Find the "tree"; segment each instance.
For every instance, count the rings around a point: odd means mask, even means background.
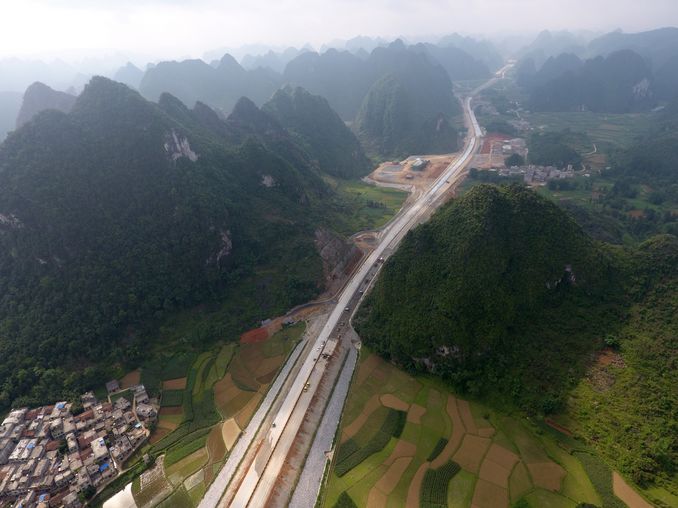
[[[520,166],[524,165],[525,161],[523,157],[516,153],[514,153],[505,159],[505,163],[506,167]]]

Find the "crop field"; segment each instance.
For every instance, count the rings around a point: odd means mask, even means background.
[[[593,143],[606,143],[621,146],[627,146],[640,134],[648,131],[652,123],[657,117],[656,113],[607,114],[603,113],[581,112],[536,113],[532,112],[524,115],[534,128],[540,130],[554,130],[561,131],[565,129],[587,133]]]
[[[613,507],[624,506],[612,491],[612,473],[596,456],[575,452],[583,446],[570,437],[552,429],[548,431],[519,415],[502,414],[478,403],[456,397],[440,381],[426,377],[413,378],[364,349],[346,403],[330,471],[322,498],[323,506],[406,506],[468,508],[506,508],[515,503],[530,507],[574,508],[581,503]]]
[[[158,424],[150,440],[150,446],[143,451],[156,455],[164,455],[164,475],[174,489],[171,496],[163,501],[162,506],[196,506],[205,490],[219,470],[241,431],[248,423],[282,364],[305,330],[305,323],[301,323],[283,328],[263,342],[252,344],[227,344],[196,356],[182,353],[165,357],[169,362],[168,366],[152,365],[150,371],[157,384],[161,399]],[[189,364],[184,363],[189,357],[193,361]],[[143,502],[138,505],[142,508],[148,503]],[[147,370],[141,370],[142,379]]]

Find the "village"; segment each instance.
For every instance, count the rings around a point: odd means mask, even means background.
[[[122,392],[116,380],[105,384],[108,392],[107,401],[98,401],[92,392],[83,394],[78,403],[64,401],[33,409],[23,408],[13,409],[0,425],[0,505],[8,505],[17,508],[44,508],[60,506],[77,508],[117,477],[123,469],[123,464],[146,440],[150,433],[148,428],[157,418],[157,409],[149,398],[144,385],[137,384]]]

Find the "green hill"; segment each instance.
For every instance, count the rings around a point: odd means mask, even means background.
[[[385,267],[382,275],[360,311],[357,327],[366,345],[399,364],[414,369],[430,369],[463,390],[473,393],[497,393],[514,398],[520,404],[539,410],[553,409],[562,402],[567,377],[581,371],[583,357],[599,345],[597,336],[611,321],[602,308],[590,308],[593,302],[605,302],[613,297],[608,288],[616,276],[608,259],[566,214],[554,204],[530,191],[516,186],[505,188],[481,185],[444,207],[428,222],[410,233]],[[573,330],[584,330],[581,334],[569,334]],[[596,322],[585,325],[595,315]]]
[[[448,153],[457,149],[457,131],[451,124],[451,117],[460,112],[460,107],[452,92],[452,84],[446,72],[441,66],[433,64],[423,53],[394,43],[387,48],[379,48],[373,52],[372,58],[379,62],[378,67],[392,69],[372,85],[356,118],[354,129],[369,153],[386,158],[396,158],[413,154]],[[389,65],[392,60],[398,60],[398,66]]]
[[[432,372],[463,392],[482,397],[501,406],[514,405],[533,414],[557,413],[557,418],[609,460],[616,468],[644,486],[654,482],[676,493],[675,468],[678,461],[678,435],[675,431],[678,403],[676,357],[676,302],[678,243],[674,235],[656,236],[635,248],[613,247],[591,241],[565,212],[556,205],[526,188],[479,185],[440,209],[431,220],[409,233],[395,254],[387,262],[375,286],[360,309],[354,323],[366,346],[408,370]],[[597,362],[597,352],[606,347],[614,363]]]
[[[277,91],[271,100],[261,108],[279,121],[283,127],[294,134],[297,140],[318,163],[319,168],[326,173],[343,178],[362,177],[370,171],[371,165],[356,137],[329,105],[325,98],[312,94],[301,88],[286,87]]]
[[[305,301],[317,293],[322,276],[322,262],[314,244],[314,233],[328,215],[321,204],[334,195],[302,147],[273,119],[244,98],[226,122],[201,103],[192,110],[165,93],[155,105],[121,84],[95,77],[77,100],[71,112],[45,111],[11,134],[0,147],[0,407],[53,400],[100,380],[116,364],[134,365],[154,335],[143,333],[145,322],[160,320],[194,304],[232,300],[242,318],[258,319]],[[250,315],[240,293],[245,280],[252,286],[257,312]],[[215,327],[206,334],[215,339],[238,331]]]

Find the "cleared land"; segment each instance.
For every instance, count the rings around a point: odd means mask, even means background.
[[[576,507],[580,502],[603,506],[597,487],[576,454],[567,451],[583,445],[545,425],[537,426],[519,416],[507,416],[472,401],[456,398],[442,383],[430,378],[413,378],[364,349],[347,400],[338,446],[324,493],[323,506],[332,507],[347,496],[358,506],[373,506],[418,508],[422,502],[435,506],[447,506],[455,508],[506,508],[522,499],[532,507]],[[408,411],[399,439],[392,438],[384,448],[371,451],[373,439],[391,411],[397,409]],[[441,485],[439,472],[452,461],[462,467],[446,485]],[[347,452],[369,455],[349,468],[342,461],[340,477],[335,468]],[[607,487],[611,493],[613,487],[611,475]],[[631,495],[636,493],[629,487]]]

